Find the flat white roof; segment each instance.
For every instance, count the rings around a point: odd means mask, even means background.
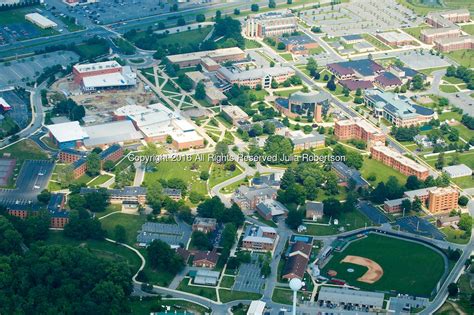
[[[38,13],[30,13],[25,15],[25,18],[30,21],[44,28],[55,27],[57,26],[57,24],[51,20],[42,15]]]
[[[71,122],[61,123],[47,126],[50,132],[58,142],[65,142],[81,140],[88,138],[88,134],[80,125],[78,121],[73,121]]]
[[[86,88],[103,88],[108,87],[127,86],[136,84],[136,80],[131,78],[127,78],[120,73],[116,72],[117,73],[113,73],[84,77],[82,80],[83,86]]]
[[[4,98],[0,97],[0,106],[4,107],[6,109],[10,109],[11,107],[10,105]]]
[[[83,64],[78,64],[74,66],[74,69],[80,73],[84,73],[107,69],[120,68],[122,67],[117,61],[113,60],[109,61],[95,63]]]
[[[414,40],[411,36],[405,33],[401,33],[394,31],[389,31],[391,32],[379,33],[378,36],[382,38],[390,42],[406,41],[410,41]]]
[[[122,142],[127,142],[139,140],[143,137],[140,132],[136,130],[132,122],[128,120],[124,120],[108,123],[84,127],[85,132],[89,135],[89,138],[84,140],[84,144],[87,146],[94,146]]]
[[[266,305],[266,303],[262,301],[256,300],[257,301],[252,301],[247,312],[247,315],[263,315],[264,310]]]
[[[192,124],[187,121],[183,119],[175,119],[171,121],[175,126],[185,132],[191,131],[195,130],[195,128]]]
[[[177,131],[172,131],[170,134],[171,137],[178,143],[184,143],[188,142],[204,140],[203,139],[196,131],[185,132]]]
[[[451,178],[461,177],[468,176],[472,175],[472,169],[467,166],[468,165],[462,164],[457,164],[459,165],[455,165],[443,167],[443,171],[447,173]]]
[[[189,61],[191,60],[202,59],[206,57],[213,58],[220,58],[228,56],[240,54],[244,54],[243,50],[237,47],[229,47],[231,48],[226,48],[206,51],[196,52],[167,56],[168,60],[173,63]]]

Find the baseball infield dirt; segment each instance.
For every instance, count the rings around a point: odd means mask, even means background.
[[[350,263],[366,267],[368,268],[367,272],[356,280],[371,284],[377,282],[383,275],[383,270],[381,266],[377,263],[370,259],[358,256],[347,255],[341,262]]]

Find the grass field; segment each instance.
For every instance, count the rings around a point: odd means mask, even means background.
[[[193,155],[192,161],[167,161],[161,162],[155,165],[155,172],[145,174],[145,182],[155,181],[161,178],[165,179],[178,178],[184,180],[188,185],[188,190],[198,192],[202,194],[207,194],[206,183],[199,178],[200,173],[204,170],[208,171],[211,163],[208,159],[206,155],[200,155],[203,157],[203,161],[195,161],[194,158],[197,155]]]
[[[121,213],[116,213],[105,218],[100,221],[104,230],[106,230],[109,238],[114,239],[114,232],[115,226],[120,225],[124,226],[126,232],[127,244],[132,245],[136,242],[137,231],[139,231],[146,220],[145,216],[134,215]]]
[[[456,230],[451,227],[446,227],[441,229],[441,230],[446,236],[447,241],[458,244],[467,244],[469,241],[469,237],[465,237],[465,232],[462,230]]]
[[[220,287],[225,288],[231,288],[233,285],[235,281],[235,277],[228,276],[224,276],[221,281],[220,283]]]
[[[439,88],[442,92],[447,93],[454,93],[459,92],[459,91],[456,86],[452,85],[440,85]]]
[[[263,296],[260,294],[240,291],[236,291],[224,289],[219,289],[219,294],[221,302],[225,303],[238,300],[258,300]]]
[[[16,159],[17,163],[26,160],[43,160],[48,159],[47,155],[34,141],[27,139],[16,143],[6,148],[0,150],[0,154],[4,154],[6,153],[11,155],[11,157]]]
[[[100,175],[95,178],[89,184],[90,187],[99,186],[102,184],[103,184],[108,181],[108,180],[112,178],[112,176],[107,174],[102,174],[104,175]]]
[[[402,30],[410,35],[411,35],[417,39],[420,40],[421,29],[422,30],[428,28],[429,28],[429,26],[425,24],[420,26],[415,27],[407,28],[402,29]]]
[[[468,24],[470,25],[465,25],[461,26],[462,30],[470,34],[470,35],[474,35],[474,24]]]
[[[375,175],[376,177],[375,181],[371,182],[372,184],[376,184],[381,181],[386,182],[390,176],[394,176],[398,179],[401,184],[405,184],[407,176],[404,175],[388,166],[385,165],[381,162],[373,159],[365,158],[363,165],[360,171],[363,177],[366,179],[372,175]]]
[[[170,45],[174,45],[178,44],[183,46],[188,45],[194,46],[200,44],[209,33],[211,30],[211,26],[206,26],[202,28],[194,30],[186,31],[168,35],[162,38],[158,38],[153,44],[156,48],[161,47],[165,47]],[[137,32],[133,38],[130,38],[131,41],[136,44],[145,38],[147,38],[147,33],[143,31],[141,32]]]
[[[275,288],[272,295],[272,301],[276,302],[277,303],[291,305],[292,303],[293,293],[290,289],[280,288]],[[304,296],[307,301],[310,297],[309,293],[304,293],[301,291],[297,292],[298,301],[302,301],[302,299]]]
[[[254,40],[246,39],[245,40],[245,49],[251,49],[258,48],[262,47],[260,43]]]
[[[473,50],[463,49],[465,50],[461,50],[450,52],[451,53],[446,53],[447,56],[463,66],[470,68],[474,67],[474,52]]]
[[[208,184],[210,188],[211,188],[222,182],[226,180],[234,177],[240,174],[241,174],[241,169],[237,168],[233,171],[231,171],[225,170],[224,165],[215,163],[212,166],[212,170],[209,179]]]
[[[181,312],[185,310],[194,314],[198,314],[203,315],[209,313],[209,309],[193,303],[183,300],[163,300],[155,297],[153,298],[147,298],[140,300],[137,298],[132,298],[130,303],[132,312],[133,315],[149,315],[150,313],[157,312],[161,310],[161,306],[170,306],[172,314],[176,311],[177,313]]]
[[[301,88],[294,88],[282,90],[278,90],[273,93],[274,95],[282,97],[288,97],[292,94],[301,90],[303,88],[299,87]]]
[[[343,226],[345,231],[348,231],[373,225],[373,224],[364,214],[357,210],[347,213],[342,211],[338,216],[333,218],[339,221],[337,226],[333,225],[327,226],[323,225],[309,224],[308,223],[304,224],[307,228],[305,234],[317,236],[332,235],[339,233],[339,229]],[[329,218],[326,218],[327,221]]]
[[[378,291],[391,291],[419,296],[424,296],[429,297],[436,284],[443,274],[445,268],[442,256],[433,250],[422,245],[402,240],[375,234],[370,234],[365,238],[354,242],[350,244],[341,252],[336,252],[322,271],[323,275],[327,274],[327,270],[335,270],[337,274],[336,278],[345,280],[350,284],[364,289]],[[339,262],[348,255],[361,256],[372,260],[379,264],[384,271],[383,276],[376,282],[371,284],[356,280],[367,271],[367,267],[346,263]],[[352,273],[347,270],[349,268],[355,269]]]
[[[213,300],[217,301],[217,296],[216,289],[212,288],[196,286],[189,285],[189,278],[184,278],[178,286],[177,290],[178,290],[198,295]]]

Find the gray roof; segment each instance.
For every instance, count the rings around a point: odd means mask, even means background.
[[[404,192],[404,196],[405,196],[411,199],[411,200],[415,198],[420,196],[427,195],[431,189],[435,188],[437,187],[429,187],[427,188],[423,188],[415,190],[407,191]]]
[[[449,176],[453,178],[467,176],[472,175],[472,169],[467,166],[468,165],[462,164],[457,164],[459,165],[455,165],[444,167],[443,166],[443,171],[447,173],[448,173]]]
[[[321,103],[327,101],[329,98],[327,94],[322,92],[311,91],[307,93],[300,91],[299,91],[292,94],[291,94],[289,98],[290,102],[307,103]]]
[[[122,189],[108,189],[106,190],[109,195],[110,196],[114,197],[115,196],[141,196],[146,195],[147,191],[145,187],[135,186],[127,186]],[[80,194],[85,194],[94,192],[98,192],[101,190],[97,188],[90,188],[82,187],[80,190]]]
[[[402,204],[403,200],[409,200],[409,198],[408,198],[404,197],[406,198],[401,198],[390,200],[385,201],[384,204],[391,207],[397,206]]]
[[[256,206],[258,210],[259,210],[266,215],[277,216],[277,215],[281,215],[287,212],[288,212],[288,210],[284,205],[277,201],[272,199],[268,199],[263,202],[260,203]]]
[[[306,135],[306,137],[297,138],[293,138],[291,139],[292,141],[295,145],[302,144],[310,142],[317,142],[324,141],[325,139],[325,135],[317,133],[318,132],[313,132],[313,133]]]
[[[243,195],[248,199],[253,199],[258,196],[269,196],[269,197],[277,193],[277,190],[274,188],[266,186],[256,187],[240,186],[239,189],[239,193]]]
[[[324,204],[321,202],[315,202],[310,201],[306,202],[306,210],[309,211],[321,212],[322,213],[324,208]]]
[[[280,39],[278,40],[286,45],[292,44],[290,45],[301,45],[315,42],[315,40],[305,34],[301,35],[291,36],[285,37],[283,36],[279,38]]]
[[[320,289],[319,293],[318,300],[330,301],[337,304],[342,303],[349,304],[347,303],[362,305],[370,305],[377,308],[383,308],[384,294],[382,293],[371,292],[358,290],[353,290],[346,288],[327,287],[325,286]]]
[[[85,127],[83,129],[90,137],[83,140],[85,146],[95,146],[105,144],[109,144],[121,142],[127,142],[139,140],[144,137],[140,132],[136,130],[132,122],[128,120],[120,121]]]

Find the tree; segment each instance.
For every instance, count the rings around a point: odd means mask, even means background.
[[[464,231],[469,235],[471,234],[472,226],[472,219],[470,215],[466,213],[461,215],[458,225],[460,229]]]
[[[276,8],[276,2],[273,0],[269,0],[269,2],[268,7],[271,8]]]
[[[197,14],[196,17],[196,22],[200,23],[205,21],[206,19],[204,14]]]
[[[228,146],[226,143],[222,142],[218,142],[216,145],[214,154],[216,158],[216,162],[219,163],[223,163],[227,160],[226,158],[229,152]]]
[[[405,199],[403,201],[402,199],[401,208],[402,210],[404,215],[411,210],[412,206],[411,202],[409,201],[411,200]]]
[[[204,181],[207,181],[209,178],[209,172],[205,170],[204,170],[202,171],[201,171],[200,175],[200,179]]]
[[[212,249],[212,244],[207,234],[203,232],[199,231],[195,231],[192,233],[192,237],[191,246],[194,248],[201,250],[208,250]]]
[[[234,9],[234,15],[240,15],[240,9],[236,9],[238,8]]]
[[[331,78],[327,83],[326,87],[331,91],[335,91],[337,87],[335,81],[335,77],[333,76],[331,76]]]
[[[94,239],[99,240],[104,239],[106,232],[102,229],[100,221],[96,218],[92,218],[86,210],[82,209],[78,209],[77,213],[72,213],[69,221],[64,228],[64,236],[78,240]]]
[[[153,181],[147,184],[147,194],[146,196],[147,202],[154,211],[155,213],[159,213],[162,205],[163,197],[163,188],[160,182],[158,181]]]
[[[71,112],[70,117],[69,115],[70,120],[77,121],[81,120],[85,115],[85,110],[84,106],[80,105],[81,106],[77,106],[72,109]]]
[[[403,189],[399,183],[397,178],[393,176],[390,176],[387,181],[385,185],[386,197],[389,199],[393,199],[400,198],[403,194]]]
[[[99,155],[96,153],[90,153],[86,158],[87,171],[86,171],[89,176],[95,176],[99,175],[101,167],[101,163]]]
[[[423,78],[420,74],[416,74],[413,78],[411,82],[412,89],[415,90],[419,90],[423,89],[424,84],[423,79]]]
[[[463,207],[467,205],[469,201],[469,198],[463,195],[464,196],[460,196],[458,200],[458,205],[462,206]]]
[[[317,71],[318,66],[317,63],[314,58],[310,57],[309,57],[307,61],[306,68],[309,72],[312,77],[315,77],[318,72]]]
[[[186,22],[184,18],[178,18],[177,22],[177,26],[182,26],[186,25]]]
[[[289,210],[287,217],[285,221],[285,222],[289,228],[293,229],[297,229],[298,226],[302,224],[304,216],[304,215],[303,211],[299,210],[295,210],[291,209],[293,210]]]
[[[272,162],[271,158],[267,164],[279,164],[281,163],[286,164],[290,163],[289,158],[293,152],[294,146],[291,140],[283,136],[279,135],[272,135],[267,138],[263,149],[265,154],[268,156],[276,157]]]
[[[323,201],[324,208],[323,206],[323,211],[326,216],[334,217],[338,215],[340,208],[341,210],[341,206],[340,201],[334,198],[328,198]]]
[[[386,194],[386,188],[384,182],[379,182],[375,189],[371,192],[371,198],[375,203],[379,204],[383,202],[384,202]]]
[[[260,272],[263,277],[267,278],[271,273],[271,269],[270,265],[268,261],[264,261],[261,268]]]
[[[293,2],[293,0],[287,0],[287,4],[291,5]]]
[[[450,297],[456,297],[458,295],[459,289],[457,284],[455,283],[450,283],[448,286],[448,293]]]
[[[222,12],[219,10],[217,10],[215,14],[215,20],[220,20],[222,16]]]
[[[111,160],[106,160],[103,165],[104,170],[105,170],[109,172],[113,170],[115,165],[115,163]]]
[[[85,202],[86,200],[85,206],[92,212],[104,212],[109,203],[109,197],[106,189],[102,188],[96,192],[96,191],[85,194],[84,196]]]
[[[117,242],[124,243],[127,241],[127,232],[124,226],[119,224],[117,225],[116,225],[114,229],[114,233],[115,239]]]
[[[257,4],[252,4],[251,7],[251,11],[254,12],[258,12],[259,10],[259,5]]]
[[[153,269],[158,270],[162,272],[166,272],[173,275],[180,271],[184,268],[184,262],[182,258],[166,243],[160,240],[154,240],[147,248],[147,255],[148,261]]]
[[[15,253],[21,253],[22,236],[4,216],[0,215],[0,254],[7,255]],[[2,307],[0,302],[0,309]],[[2,268],[4,271],[3,267]]]
[[[37,200],[41,203],[46,204],[50,201],[51,195],[51,193],[46,189],[45,189],[37,196]]]
[[[406,189],[409,190],[415,190],[421,188],[422,184],[418,178],[414,175],[409,175],[411,176],[408,176],[405,186]]]
[[[438,155],[437,161],[435,163],[435,168],[439,170],[443,168],[445,165],[444,153],[442,152],[441,151]]]
[[[196,87],[195,92],[195,98],[199,100],[202,100],[206,98],[206,94],[205,87],[204,83],[200,82],[199,82]]]
[[[279,42],[277,45],[277,49],[280,50],[284,50],[286,49],[286,45],[282,42]]]
[[[422,201],[417,197],[416,196],[412,203],[411,209],[414,211],[419,212],[422,210]]]

